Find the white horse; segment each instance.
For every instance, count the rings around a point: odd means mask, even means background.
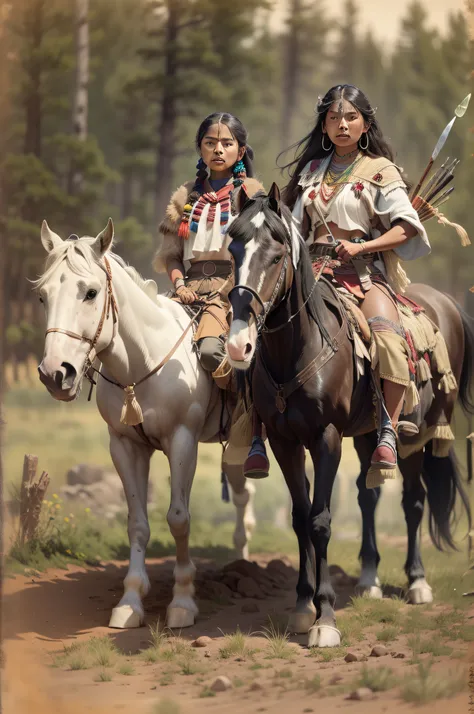
[[[111,457],[123,484],[128,506],[128,532],[130,544],[130,559],[123,597],[112,612],[110,627],[140,627],[145,617],[142,599],[151,588],[145,566],[145,553],[150,534],[147,512],[147,493],[150,459],[155,449],[163,450],[169,460],[171,479],[171,499],[167,520],[176,544],[175,584],[167,615],[167,626],[174,628],[192,626],[198,610],[193,597],[195,568],[190,558],[188,544],[190,528],[189,500],[197,461],[198,442],[215,442],[219,440],[222,405],[219,390],[209,373],[203,370],[193,347],[191,319],[181,305],[157,293],[156,282],[143,280],[138,273],[110,251],[113,239],[112,219],[96,238],[72,236],[64,241],[43,222],[40,238],[48,254],[45,272],[35,284],[46,311],[47,327],[43,359],[38,368],[40,379],[54,398],[63,401],[73,401],[79,394],[84,376],[96,356],[103,365],[97,386],[97,406],[109,429]],[[228,473],[238,517],[233,541],[239,558],[248,558],[248,541],[255,522],[252,502],[255,488],[233,469]],[[143,412],[143,422],[136,430],[133,426],[139,419],[130,419],[130,407],[135,416]],[[162,368],[150,375],[164,361]]]

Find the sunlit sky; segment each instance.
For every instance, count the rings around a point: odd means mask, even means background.
[[[399,32],[400,22],[412,0],[359,0],[359,30],[370,29],[378,40],[390,45],[394,44]],[[466,0],[424,0],[423,4],[427,12],[429,25],[442,31],[446,26],[448,16],[450,12],[464,11],[466,7]],[[272,22],[276,27],[280,25],[286,14],[287,0],[277,0]],[[344,6],[344,0],[327,0],[323,3],[334,17],[340,15]]]

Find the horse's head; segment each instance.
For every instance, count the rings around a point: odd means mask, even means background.
[[[250,199],[241,190],[240,195],[241,204],[239,214],[228,229],[231,240],[229,247],[235,263],[235,286],[228,295],[232,308],[232,322],[227,347],[227,353],[232,366],[241,370],[248,369],[255,353],[258,333],[263,326],[268,315],[279,303],[290,287],[294,270],[299,260],[299,238],[291,224],[292,220],[291,213],[280,202],[280,192],[274,183],[268,195],[260,192]]]
[[[51,230],[44,220],[41,231],[41,241],[48,254],[45,271],[36,283],[36,288],[46,313],[46,333],[43,359],[38,368],[40,379],[54,398],[63,401],[70,401],[78,395],[84,375],[95,355],[108,346],[113,337],[115,313],[115,305],[112,291],[110,269],[105,255],[112,243],[114,231],[111,218],[106,228],[94,238],[71,236],[65,240]]]

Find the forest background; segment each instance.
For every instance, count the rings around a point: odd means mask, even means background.
[[[324,0],[287,0],[288,13],[277,27],[272,19],[276,4],[266,0],[240,0],[237,4],[220,0],[20,0],[0,3],[0,305],[1,363],[10,362],[13,382],[22,363],[42,353],[44,328],[41,307],[28,282],[41,272],[45,255],[38,236],[43,218],[63,238],[72,233],[96,235],[111,215],[115,223],[117,252],[146,276],[155,278],[150,263],[157,244],[156,227],[173,189],[195,175],[194,135],[201,120],[215,109],[235,113],[248,126],[258,176],[268,188],[273,180],[283,187],[288,179],[276,169],[276,155],[309,132],[314,123],[316,99],[335,83],[351,82],[364,89],[377,109],[377,116],[396,153],[396,159],[413,182],[418,179],[444,126],[453,115],[455,106],[472,90],[473,46],[467,13],[452,12],[443,31],[431,28],[426,8],[416,0],[408,6],[395,43],[382,43],[360,22],[357,1],[347,0],[337,18]],[[450,293],[474,315],[470,287],[474,284],[472,253],[474,245],[463,249],[455,233],[433,220],[427,226],[434,251],[427,259],[406,266],[412,280],[427,282]],[[449,218],[464,225],[474,240],[474,215],[470,201],[474,179],[474,101],[466,117],[456,123],[441,158],[459,157],[454,195],[444,208]]]

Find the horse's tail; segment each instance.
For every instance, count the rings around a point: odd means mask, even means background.
[[[473,394],[474,380],[474,319],[467,314],[457,303],[456,307],[460,315],[462,321],[464,334],[464,353],[461,374],[459,384],[459,397],[463,410],[468,417],[474,415],[474,394]]]
[[[444,457],[437,457],[432,454],[433,442],[431,441],[426,445],[423,463],[423,480],[426,486],[428,504],[429,508],[429,530],[432,541],[436,548],[441,551],[447,548],[458,550],[453,539],[453,533],[457,520],[455,513],[456,502],[460,499],[462,507],[466,512],[468,523],[468,530],[471,531],[471,511],[468,497],[463,487],[460,473],[452,447],[448,456]]]

